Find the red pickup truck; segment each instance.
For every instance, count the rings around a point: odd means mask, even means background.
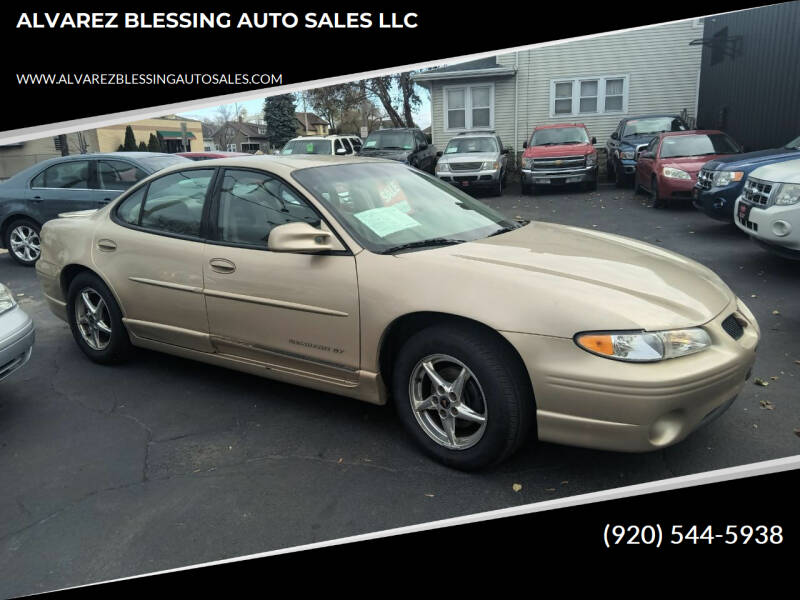
[[[590,137],[584,124],[572,123],[540,126],[535,128],[529,140],[522,145],[525,149],[522,156],[521,177],[523,194],[533,193],[535,185],[556,185],[581,182],[585,189],[596,190],[598,180],[597,153],[594,147],[596,139]]]

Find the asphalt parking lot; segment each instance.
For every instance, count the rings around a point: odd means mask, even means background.
[[[31,363],[0,385],[0,596],[7,597],[202,562],[780,457],[800,453],[800,303],[800,264],[771,256],[747,239],[735,226],[716,222],[686,205],[656,211],[648,198],[604,184],[594,193],[568,188],[522,197],[514,185],[502,197],[482,199],[509,216],[556,222],[631,236],[684,254],[713,268],[750,307],[762,326],[762,340],[752,379],[729,411],[673,448],[649,454],[620,454],[533,443],[495,470],[474,475],[452,471],[424,457],[403,432],[392,410],[142,350],[125,366],[105,367],[90,363],[74,344],[68,326],[51,315],[42,299],[33,269],[19,267],[5,254],[0,254],[0,281],[10,286],[37,324],[37,338]]]

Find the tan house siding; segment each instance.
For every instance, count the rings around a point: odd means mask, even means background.
[[[137,146],[143,141],[147,145],[151,133],[156,136],[158,131],[181,131],[181,122],[187,122],[187,132],[194,133],[195,139],[189,139],[190,151],[204,151],[204,141],[201,121],[185,119],[148,119],[129,124],[123,124],[104,127],[96,130],[99,144],[99,152],[115,152],[124,142],[126,126],[130,125],[133,131]]]
[[[583,122],[597,141],[597,146],[602,148],[621,118],[630,115],[653,113],[679,113],[685,109],[689,117],[695,117],[702,46],[689,46],[690,41],[701,37],[704,29],[692,20],[543,46],[501,54],[495,58],[501,67],[517,67],[516,75],[511,77],[436,80],[430,81],[433,143],[441,150],[454,134],[444,130],[444,87],[449,85],[488,82],[495,82],[495,113],[494,128],[506,145],[518,151],[535,126],[563,122]],[[549,112],[552,80],[606,76],[627,76],[627,110],[623,112],[554,116]],[[515,88],[517,99],[516,141],[515,136]]]

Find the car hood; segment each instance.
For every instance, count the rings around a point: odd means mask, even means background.
[[[378,149],[372,149],[362,148],[359,155],[377,158],[383,158],[395,160],[405,160],[411,152],[410,150],[406,150],[388,149],[384,150]]]
[[[485,319],[500,329],[565,337],[587,330],[661,330],[701,325],[713,319],[736,298],[730,289],[713,271],[690,259],[658,247],[620,236],[561,225],[536,222],[508,233],[458,245],[397,255],[405,262],[421,263],[412,266],[416,274],[433,269],[438,275],[436,287],[465,293],[472,303],[484,305]],[[477,283],[478,288],[464,289]]]
[[[750,175],[755,178],[776,183],[788,183],[795,184],[800,183],[800,159],[795,160],[778,162],[761,166],[751,172]]]
[[[439,160],[440,163],[453,163],[464,162],[466,163],[475,162],[494,161],[498,159],[498,154],[495,152],[474,152],[470,153],[456,153],[448,155],[443,155]]]
[[[576,156],[589,154],[595,150],[591,143],[583,144],[570,144],[547,146],[529,146],[522,155],[526,158],[541,158],[567,156]]]
[[[629,146],[634,149],[638,146],[644,144],[648,144],[652,139],[659,134],[636,134],[638,135],[628,136],[620,140],[620,146]]]
[[[784,148],[778,148],[725,156],[709,162],[705,167],[710,170],[748,170],[756,167],[760,165],[766,164],[780,160],[787,160],[800,158],[800,150],[792,150]]]
[[[664,167],[674,167],[685,171],[694,177],[696,177],[702,167],[707,164],[710,160],[714,160],[721,155],[708,155],[710,156],[689,157],[661,158],[661,165]]]

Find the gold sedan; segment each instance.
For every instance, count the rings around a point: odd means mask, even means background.
[[[91,359],[102,364],[125,360],[134,345],[379,404],[392,400],[406,429],[429,454],[455,468],[474,469],[498,463],[519,448],[529,434],[546,441],[621,451],[647,451],[671,445],[726,409],[742,388],[754,361],[760,331],[752,314],[716,274],[691,259],[624,237],[553,224],[513,222],[444,182],[398,162],[356,158],[260,156],[209,161],[165,170],[142,181],[104,209],[67,214],[44,225],[41,256],[35,269],[53,312],[69,323],[78,346]]]

